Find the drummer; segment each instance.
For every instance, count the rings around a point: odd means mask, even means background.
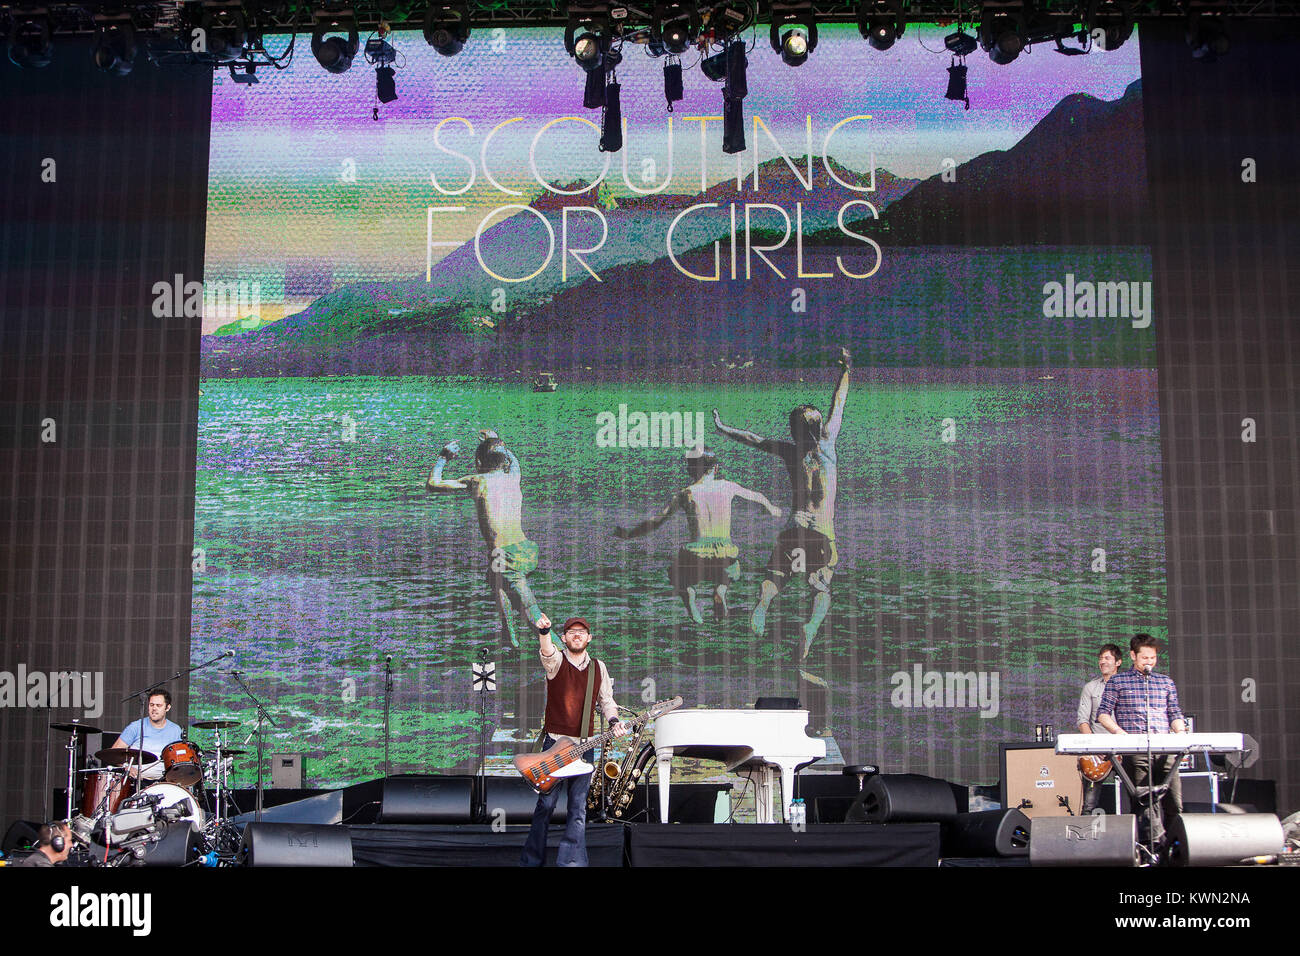
[[[149,692],[148,699],[148,721],[144,723],[143,743],[141,744],[141,720],[137,719],[128,724],[114,743],[112,748],[139,748],[159,756],[169,744],[182,740],[182,730],[179,725],[166,718],[171,709],[172,698],[170,692],[160,687]],[[160,759],[144,765],[141,774],[145,780],[161,780],[164,772],[164,762]],[[133,778],[137,775],[137,768],[133,763],[128,770]]]

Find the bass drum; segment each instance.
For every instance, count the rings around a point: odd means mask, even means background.
[[[177,785],[163,782],[156,783],[123,802],[123,809],[128,809],[128,803],[133,807],[143,805],[148,798],[162,797],[155,808],[155,814],[162,817],[166,811],[173,811],[165,814],[174,823],[188,822],[193,830],[202,832],[204,825],[205,817],[197,799],[187,790]],[[180,810],[179,816],[174,812]]]

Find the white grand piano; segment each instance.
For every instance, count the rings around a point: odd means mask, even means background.
[[[826,741],[806,735],[809,713],[805,710],[680,709],[664,714],[655,721],[655,745],[659,790],[661,823],[668,820],[671,767],[674,756],[722,761],[730,771],[749,776],[755,786],[757,818],[759,823],[774,823],[773,788],[775,771],[781,773],[783,800],[791,800],[795,772],[800,767],[826,757]]]

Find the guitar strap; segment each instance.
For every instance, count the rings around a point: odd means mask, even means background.
[[[580,739],[584,739],[591,735],[592,724],[592,708],[594,693],[595,678],[599,663],[595,658],[589,658],[582,723],[579,735]]]

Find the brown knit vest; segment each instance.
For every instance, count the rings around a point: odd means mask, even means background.
[[[581,731],[583,705],[585,697],[588,672],[575,667],[561,649],[561,665],[554,677],[548,680],[545,719],[545,731],[553,736],[578,737]],[[593,716],[597,711],[597,703],[601,693],[602,678],[598,660],[589,657],[588,668],[596,667],[592,701]],[[594,715],[590,727],[595,728]]]

